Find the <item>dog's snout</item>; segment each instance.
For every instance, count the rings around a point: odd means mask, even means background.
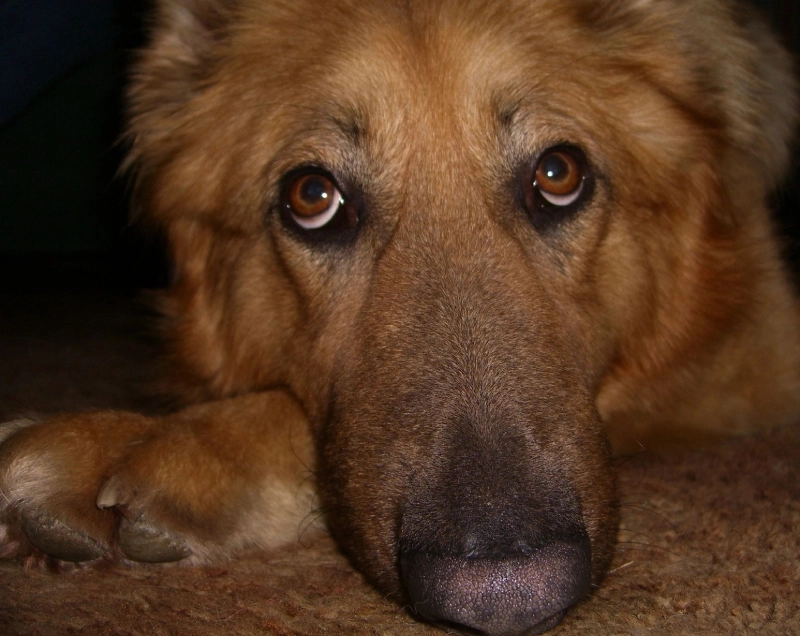
[[[414,612],[434,622],[444,622],[471,629],[490,636],[542,633],[559,623],[566,610],[588,594],[592,576],[591,544],[580,513],[580,506],[564,478],[536,465],[537,454],[534,444],[512,426],[485,428],[484,433],[459,429],[442,446],[438,470],[417,486],[416,495],[407,502],[401,525],[400,558],[401,576]],[[495,430],[488,442],[486,430]]]
[[[488,636],[504,636],[537,634],[551,629],[561,621],[566,610],[588,594],[591,580],[591,556],[588,538],[553,541],[546,545],[503,556],[442,555],[423,551],[409,551],[401,554],[400,563],[404,582],[414,611],[429,620],[470,628]]]

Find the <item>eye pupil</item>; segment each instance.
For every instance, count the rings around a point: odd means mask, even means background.
[[[306,217],[316,216],[329,208],[335,189],[331,181],[322,175],[310,174],[299,177],[291,189],[289,197],[289,204],[295,214]]]
[[[538,164],[535,177],[537,186],[541,192],[558,196],[568,195],[580,188],[583,176],[580,168],[576,160],[566,152],[558,151],[551,151],[544,155]]]
[[[328,184],[320,178],[316,177],[310,177],[302,180],[301,193],[304,200],[310,203],[316,202],[320,199],[327,199],[329,195],[328,188]]]
[[[561,182],[568,176],[570,168],[569,165],[561,154],[554,153],[545,157],[541,165],[541,170],[545,178],[549,181]]]
[[[355,228],[358,223],[358,215],[355,206],[345,204],[345,200],[333,177],[325,171],[314,168],[308,168],[289,174],[284,183],[280,198],[281,212],[284,219],[296,228],[306,230]]]

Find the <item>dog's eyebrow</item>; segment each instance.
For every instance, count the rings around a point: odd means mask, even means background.
[[[355,108],[349,107],[343,107],[339,114],[333,114],[329,116],[329,120],[333,126],[341,132],[343,136],[356,146],[363,146],[366,140],[366,132],[367,126],[366,117],[363,112]]]
[[[499,131],[504,134],[510,133],[515,120],[517,120],[521,107],[520,101],[516,99],[510,99],[506,91],[495,93],[491,100],[492,107]]]
[[[520,110],[520,106],[518,103],[512,104],[501,104],[496,101],[495,106],[495,116],[499,126],[502,131],[507,133],[510,132],[512,126]]]

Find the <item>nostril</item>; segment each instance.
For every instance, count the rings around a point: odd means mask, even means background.
[[[484,557],[448,556],[422,551],[409,551],[401,554],[401,571],[415,612],[432,622],[446,622],[469,628],[490,636],[509,636],[536,634],[549,630],[559,623],[568,608],[588,595],[591,577],[591,556],[587,541],[558,541],[534,549],[526,541],[520,541],[515,555],[510,557]]]
[[[533,549],[531,545],[526,541],[520,539],[515,543],[514,547],[519,554],[526,557],[530,557],[533,553]]]
[[[479,555],[478,551],[479,549],[479,544],[477,536],[473,533],[469,533],[465,538],[464,545],[464,553],[466,558],[473,558]]]

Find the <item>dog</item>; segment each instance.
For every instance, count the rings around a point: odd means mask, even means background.
[[[0,431],[0,548],[6,557],[36,556],[65,561],[214,562],[249,549],[285,545],[318,516],[365,578],[427,620],[498,636],[548,631],[601,581],[612,557],[618,520],[611,450],[737,434],[793,422],[800,414],[800,310],[783,264],[765,199],[786,172],[797,107],[789,59],[766,28],[742,6],[714,0],[159,0],[149,42],[134,66],[129,95],[129,160],[139,215],[166,233],[175,277],[163,306],[171,354],[188,407],[164,416],[101,412],[10,422]]]

